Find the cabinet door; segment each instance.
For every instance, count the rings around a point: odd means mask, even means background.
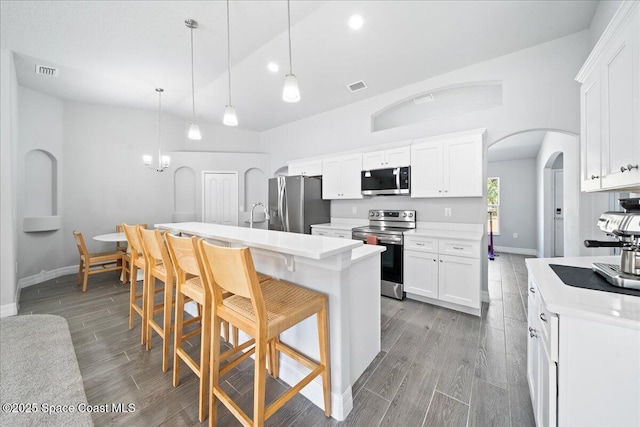
[[[357,155],[342,156],[340,164],[341,173],[340,186],[340,194],[337,198],[346,199],[362,199],[361,188],[362,155],[363,154],[355,154]]]
[[[385,167],[404,167],[410,165],[410,147],[401,147],[398,148],[386,150],[386,154]]]
[[[288,175],[291,176],[304,175],[304,163],[292,163],[288,165]]]
[[[369,170],[385,168],[385,152],[383,151],[378,151],[374,152],[364,153],[362,156],[362,170]]]
[[[581,131],[582,135],[581,146],[581,191],[591,191],[600,189],[601,163],[601,146],[602,142],[601,123],[602,112],[601,97],[601,89],[599,69],[596,69],[593,73],[584,83],[581,87]]]
[[[323,236],[327,237],[331,236],[331,231],[328,229],[313,227],[312,228],[312,235]]]
[[[441,300],[478,309],[480,308],[480,269],[479,260],[475,259],[444,255],[439,255],[439,286],[438,295]]]
[[[411,146],[411,198],[424,197],[442,197],[443,193],[442,172],[443,174],[442,149],[442,142],[431,142]]]
[[[322,189],[322,199],[338,199],[341,192],[340,189],[341,162],[339,158],[325,159],[322,165],[323,172]]]
[[[549,352],[544,339],[538,339],[538,351],[539,385],[538,389],[539,393],[537,401],[538,408],[536,420],[537,425],[541,427],[555,427],[557,423],[557,414],[556,410],[557,400],[557,364],[551,360]]]
[[[352,232],[349,230],[334,230],[332,236],[333,234],[333,237],[345,239],[351,239],[352,237]]]
[[[482,197],[483,191],[482,166],[483,165],[482,154],[482,139],[475,136],[465,138],[461,138],[454,140],[443,142],[444,183],[443,188],[443,195],[446,197]]]
[[[538,420],[538,410],[539,376],[538,355],[540,343],[538,321],[538,307],[537,296],[531,283],[528,295],[528,324],[527,361],[527,376],[534,417]]]
[[[438,253],[433,253],[412,251],[404,250],[404,281],[405,291],[411,293],[432,298],[438,298]]]
[[[640,183],[640,165],[638,165],[640,156],[639,111],[640,100],[639,96],[640,73],[638,45],[638,18],[629,20],[629,24],[613,39],[607,49],[608,55],[603,58],[602,70],[603,102],[604,113],[603,120],[603,155],[602,188],[614,188]],[[627,172],[628,165],[639,166]]]

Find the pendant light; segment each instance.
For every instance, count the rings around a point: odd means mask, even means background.
[[[164,90],[161,88],[154,89],[158,92],[159,99],[158,118],[158,162],[157,166],[152,166],[151,164],[153,161],[153,156],[149,155],[144,155],[143,158],[144,165],[159,172],[163,172],[170,164],[170,156],[162,155],[161,142],[162,138],[161,131],[161,95]]]
[[[298,102],[301,98],[297,78],[292,71],[291,35],[290,8],[290,0],[287,0],[288,18],[288,29],[289,51],[289,63],[290,61],[289,74],[285,75],[285,80],[283,92],[283,100],[291,103]]]
[[[185,19],[185,25],[190,29],[191,35],[191,69],[192,91],[192,122],[190,125],[188,133],[188,138],[192,140],[201,140],[201,135],[199,127],[195,122],[195,102],[194,79],[193,40],[193,30],[199,26],[196,20],[190,19]]]
[[[227,0],[226,4],[227,8],[227,25],[228,63],[228,95],[229,93],[228,103],[225,107],[225,110],[223,120],[223,124],[229,126],[238,126],[238,120],[235,108],[232,104],[231,99],[231,79],[230,56],[230,30],[229,7],[229,0]]]

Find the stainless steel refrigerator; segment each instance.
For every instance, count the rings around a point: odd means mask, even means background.
[[[311,234],[311,224],[330,223],[330,200],[322,200],[322,178],[299,176],[280,176],[269,180],[269,212],[270,216],[269,225],[269,230],[285,231],[298,233]]]

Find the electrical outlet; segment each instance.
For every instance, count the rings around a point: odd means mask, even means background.
[[[352,214],[356,214],[357,212],[357,207],[352,207]]]
[[[516,239],[518,238],[518,233],[513,233],[513,238]]]
[[[451,217],[451,208],[445,208],[445,217]]]

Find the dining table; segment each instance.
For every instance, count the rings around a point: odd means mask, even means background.
[[[123,232],[115,232],[99,235],[93,236],[94,240],[102,242],[110,242],[114,243],[121,242],[127,242],[126,234]],[[144,278],[144,271],[141,269],[137,269],[137,281],[142,281]],[[127,247],[127,252],[129,252],[129,247]]]

